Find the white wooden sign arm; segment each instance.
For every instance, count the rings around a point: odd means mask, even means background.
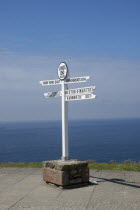
[[[71,78],[66,79],[65,83],[75,83],[86,82],[89,78],[90,80],[90,76],[85,76],[81,77],[77,77]]]
[[[61,84],[61,83],[60,79],[55,79],[57,80],[45,80],[38,82],[43,86],[53,85],[57,85]]]

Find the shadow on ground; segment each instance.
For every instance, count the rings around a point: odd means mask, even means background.
[[[140,188],[140,186],[135,184],[140,184],[140,183],[134,182],[127,182],[129,181],[126,182],[125,180],[121,179],[114,178],[110,179],[100,177],[90,176],[92,178],[96,178],[101,181],[97,181],[98,183],[101,182],[111,182],[117,184],[119,184],[127,186],[136,188]]]

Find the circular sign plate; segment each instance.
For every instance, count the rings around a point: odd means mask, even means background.
[[[60,80],[64,80],[67,76],[68,72],[68,68],[65,62],[64,62],[60,63],[60,64],[58,68],[58,76]]]

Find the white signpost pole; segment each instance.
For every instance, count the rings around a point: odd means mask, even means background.
[[[69,102],[65,101],[65,90],[67,90],[68,89],[67,84],[66,85],[64,79],[62,82],[62,160],[64,160],[64,161],[69,159],[68,143],[68,103]]]
[[[68,103],[69,102],[65,101],[65,94],[67,93],[65,93],[68,88],[68,85],[66,84],[65,83],[68,73],[68,68],[66,64],[66,63],[63,62],[59,65],[58,70],[58,76],[61,81],[62,93],[62,158],[60,158],[64,161],[69,160],[68,142]]]

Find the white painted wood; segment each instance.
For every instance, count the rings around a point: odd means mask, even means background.
[[[79,94],[83,94],[92,93],[94,89],[95,91],[96,87],[97,86],[88,86],[90,87],[85,87],[73,89],[69,89],[65,91],[66,95],[67,96],[72,95],[74,95],[77,94],[75,95]]]
[[[93,90],[97,89],[96,88],[96,86],[91,86],[87,87],[83,87],[81,88],[71,89],[65,90],[65,96],[74,95],[81,95],[91,93],[93,93]],[[52,92],[44,93],[44,96],[45,98],[58,97],[62,96],[62,92],[60,91],[55,91],[57,92]]]
[[[65,97],[65,100],[68,101],[82,100],[93,99],[97,98],[96,97],[96,95],[92,94],[84,94],[82,95],[70,95]]]
[[[46,80],[38,82],[43,86],[52,85],[54,85],[61,84],[61,80],[59,79],[55,79],[57,80]]]
[[[86,82],[90,77],[91,76],[86,76],[84,77],[79,77],[69,78],[65,80],[65,84],[75,83]],[[57,80],[46,80],[38,82],[43,86],[52,85],[62,84],[60,83],[63,82],[59,79],[55,79]]]
[[[68,83],[76,83],[85,82],[91,77],[89,76],[85,76],[83,77],[78,77],[70,78],[66,79],[65,83],[67,84]]]
[[[68,160],[69,158],[68,143],[68,103],[69,102],[65,101],[65,90],[69,87],[64,83],[66,82],[62,81],[62,160]]]
[[[46,98],[57,97],[62,96],[62,92],[60,91],[56,92],[52,92],[44,93],[44,97]]]
[[[64,62],[60,63],[60,64],[58,68],[58,76],[60,80],[64,80],[67,76],[68,72],[68,68],[65,62]]]

